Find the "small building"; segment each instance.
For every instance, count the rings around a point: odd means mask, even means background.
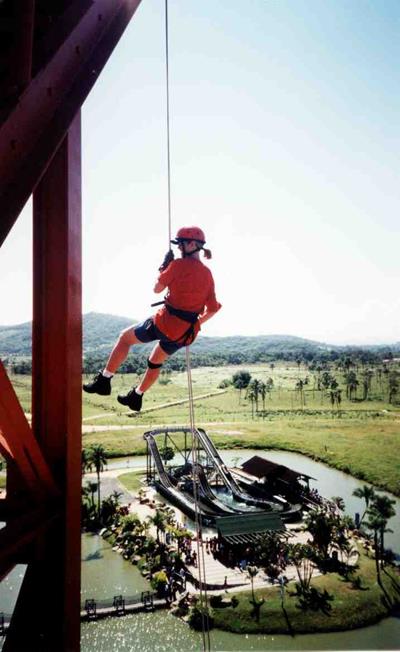
[[[309,479],[315,479],[304,473],[300,473],[285,466],[271,461],[257,455],[255,455],[241,465],[241,467],[235,469],[235,474],[243,485],[248,489],[252,488],[258,492],[267,493],[273,495],[278,494],[291,501],[298,500],[304,491],[309,492]]]

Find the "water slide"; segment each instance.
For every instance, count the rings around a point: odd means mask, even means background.
[[[238,501],[257,506],[265,510],[267,501],[259,500],[244,492],[234,478],[228,468],[224,463],[217,450],[214,444],[203,429],[197,427],[196,431],[198,438],[203,448],[211,460],[221,476],[224,483]]]
[[[155,439],[151,433],[145,433],[144,437],[147,442],[157,470],[159,479],[157,483],[159,491],[174,502],[182,511],[189,512],[193,519],[195,516],[195,503],[193,497],[175,487],[166,471]],[[204,518],[214,520],[215,516],[220,516],[223,514],[230,514],[234,511],[217,499],[211,491],[205,477],[204,471],[201,466],[202,471],[199,475],[199,479],[203,475],[208,487],[208,492],[199,497],[201,513]]]
[[[221,513],[224,514],[228,514],[241,513],[241,509],[236,509],[228,505],[221,500],[215,495],[210,486],[203,467],[201,464],[194,464],[194,471],[198,478],[198,482],[202,500],[206,502],[211,505]]]

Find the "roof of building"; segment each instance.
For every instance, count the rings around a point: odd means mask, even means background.
[[[284,530],[285,529],[279,514],[264,512],[248,512],[244,514],[237,514],[233,516],[223,516],[216,519],[216,527],[223,538],[232,543],[240,543],[251,542],[258,538],[264,533],[272,531]]]
[[[271,477],[282,480],[286,482],[293,482],[301,478],[313,479],[312,477],[306,474],[295,471],[283,465],[281,465],[256,455],[240,465],[246,473],[251,475],[260,479]]]

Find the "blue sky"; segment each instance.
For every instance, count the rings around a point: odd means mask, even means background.
[[[286,333],[332,343],[369,343],[399,341],[400,306],[399,291],[399,130],[400,98],[398,77],[400,10],[398,1],[332,0],[169,0],[172,203],[173,228],[196,223],[203,227],[214,256],[210,264],[223,310],[203,328],[206,335]],[[144,0],[83,108],[83,197],[84,311],[94,310],[144,319],[149,313],[156,270],[168,245],[167,210],[164,0]],[[31,319],[30,280],[30,218],[28,206],[1,250],[0,262],[0,324],[15,323]],[[23,261],[15,271],[15,259]]]

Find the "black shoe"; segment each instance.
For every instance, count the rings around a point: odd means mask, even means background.
[[[111,394],[111,378],[106,377],[100,372],[95,375],[92,382],[87,384],[83,384],[83,390],[88,393],[93,393],[106,396]]]
[[[125,395],[117,395],[117,399],[120,404],[127,406],[131,409],[138,412],[141,410],[143,396],[136,393],[134,388]]]

